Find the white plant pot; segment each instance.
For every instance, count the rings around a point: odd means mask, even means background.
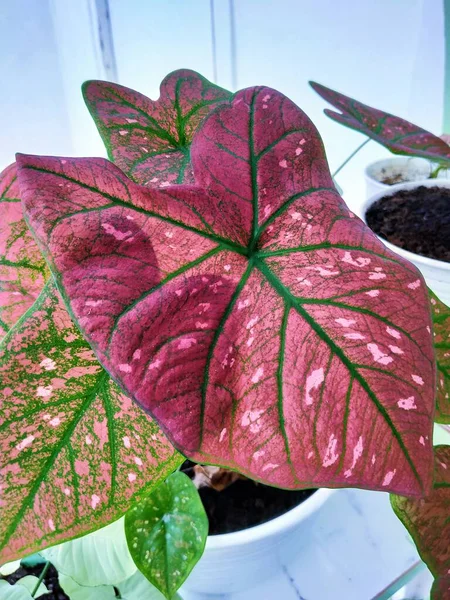
[[[280,568],[284,558],[293,556],[311,543],[311,534],[314,523],[314,518],[322,506],[335,491],[330,489],[319,489],[302,503],[286,513],[263,524],[233,533],[212,536],[208,537],[204,554],[181,589],[203,595],[208,598],[212,595],[237,592],[253,586],[274,575]]]
[[[425,279],[428,286],[445,304],[450,305],[450,263],[425,257],[405,250],[391,243],[380,237],[381,240],[385,245],[398,254],[411,262],[420,270]],[[364,202],[360,208],[360,216],[366,224],[366,212],[371,205],[386,196],[392,195],[401,190],[406,190],[415,188],[420,186],[431,187],[439,187],[450,188],[450,180],[444,179],[426,179],[426,180],[388,186],[381,191],[373,195]]]
[[[385,159],[379,160],[368,165],[365,169],[364,173],[366,184],[366,197],[369,198],[375,194],[393,186],[382,182],[384,178],[401,178],[401,183],[408,183],[427,179],[429,176],[433,167],[431,162],[422,158],[402,156],[403,157],[392,157]],[[449,172],[447,171],[440,171],[439,178],[446,178]]]

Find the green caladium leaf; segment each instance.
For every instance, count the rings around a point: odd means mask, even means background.
[[[422,559],[427,565],[431,572],[438,581],[435,585],[432,597],[437,600],[447,600],[448,596],[443,591],[449,582],[450,566],[450,446],[446,445],[435,446],[435,471],[433,491],[425,499],[413,499],[391,494],[391,502],[393,509],[412,537]]]
[[[429,289],[432,312],[434,336],[434,343],[436,355],[437,371],[437,383],[436,414],[435,419],[437,423],[450,424],[450,308],[443,303],[439,299],[434,293]]]
[[[7,576],[13,573],[20,567],[21,562],[20,560],[16,560],[4,564],[0,566],[0,575],[3,576]]]
[[[35,576],[31,575],[27,575],[17,581],[15,585],[24,587],[31,594],[33,598],[38,598],[44,594],[48,593],[48,590],[44,583],[39,583],[39,578]]]
[[[11,164],[0,175],[0,340],[9,329],[34,302],[41,290],[48,276],[48,272],[45,262],[23,218],[15,164]]]
[[[113,585],[86,586],[80,585],[70,577],[59,572],[59,584],[70,600],[115,600],[117,597]]]
[[[25,587],[16,585],[11,585],[6,581],[0,581],[0,600],[33,600],[33,599],[30,593]]]
[[[101,367],[89,347],[79,334],[52,283],[48,283],[33,307],[9,332],[0,346],[0,469],[2,488],[0,507],[0,561],[6,561],[56,543],[79,536],[103,526],[121,516],[140,495],[156,486],[183,461],[152,420],[124,394]]]
[[[109,525],[80,538],[66,542],[43,551],[45,558],[51,562],[59,572],[71,577],[78,584],[84,586],[117,585],[135,573],[136,567],[128,550],[124,530],[124,517]]]
[[[175,472],[166,481],[127,513],[125,519],[125,530],[129,548],[132,556],[140,571],[147,577],[150,582],[168,598],[172,598],[176,591],[183,583],[203,553],[208,531],[208,520],[197,490],[191,480],[184,473]]]
[[[109,158],[137,183],[161,187],[175,183],[194,183],[189,151],[193,135],[199,124],[217,105],[231,98],[231,93],[215,85],[197,73],[184,69],[169,74],[162,82],[160,88],[160,98],[154,101],[135,91],[116,84],[102,81],[89,81],[84,84],[83,89],[84,98],[108,151]]]

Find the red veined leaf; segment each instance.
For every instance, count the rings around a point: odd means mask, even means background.
[[[336,112],[328,109],[324,110],[325,114],[335,121],[368,136],[388,148],[392,153],[406,155],[422,157],[442,163],[450,164],[450,146],[439,137],[401,118],[380,110],[371,107],[315,82],[309,82],[313,89],[323,98],[341,112]]]
[[[253,88],[239,92],[205,119],[196,134],[190,151],[197,187],[181,185],[162,189],[143,188],[128,180],[119,169],[103,159],[66,159],[19,156],[21,188],[28,219],[49,257],[55,277],[81,329],[104,366],[139,403],[154,416],[177,447],[195,461],[228,466],[264,482],[286,488],[356,486],[421,496],[431,485],[435,371],[428,297],[424,281],[416,268],[384,247],[372,232],[349,211],[332,184],[320,137],[306,115],[282,94],[268,88]]]
[[[103,526],[120,516],[137,500],[166,478],[184,459],[178,454],[153,421],[121,391],[99,364],[94,354],[72,322],[53,284],[49,282],[30,311],[7,334],[0,347],[0,563],[84,534]]]
[[[117,84],[101,81],[88,81],[83,86],[84,98],[108,151],[109,158],[119,166],[130,178],[141,184],[150,184],[157,187],[182,182],[193,183],[192,167],[189,158],[189,148],[194,132],[203,118],[220,103],[229,99],[231,93],[213,84],[196,72],[184,69],[170,73],[162,82],[160,88],[160,99],[154,101],[137,92]]]
[[[437,387],[436,410],[435,421],[439,423],[450,424],[450,308],[445,305],[430,289],[429,291],[432,313],[437,369]]]
[[[16,167],[13,163],[0,174],[0,339],[33,303],[41,290],[48,275],[45,262],[23,218],[16,172]]]
[[[434,598],[438,599],[447,600],[448,596],[442,594],[449,582],[450,566],[450,446],[446,445],[435,446],[435,462],[434,485],[430,494],[424,499],[413,499],[395,495],[391,495],[391,504],[396,514],[402,522],[414,540],[418,551],[422,559],[436,578],[443,577],[434,587]]]

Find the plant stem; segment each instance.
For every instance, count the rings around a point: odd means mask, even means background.
[[[332,178],[335,178],[336,176],[351,159],[369,142],[371,138],[367,138],[364,142],[357,147],[345,160],[336,170],[332,175]]]
[[[449,167],[443,164],[438,164],[435,169],[431,171],[429,178],[432,179],[436,179],[438,176],[440,171]]]
[[[35,595],[39,588],[39,587],[43,581],[44,578],[50,565],[49,561],[48,560],[44,566],[39,578],[33,591],[31,594],[31,596],[33,599]]]

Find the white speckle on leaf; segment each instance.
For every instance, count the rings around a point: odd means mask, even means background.
[[[282,160],[279,162],[279,166],[284,169],[287,168],[288,165],[286,160]]]
[[[357,462],[361,456],[363,451],[363,440],[362,436],[360,436],[357,443],[354,448],[353,451],[353,459],[351,467],[346,472],[345,470],[344,476],[347,478],[351,476],[354,468],[355,468]]]
[[[379,295],[380,291],[378,289],[376,290],[372,290],[365,292],[366,294],[367,295],[371,297],[377,297]]]
[[[363,257],[359,257],[353,258],[351,254],[351,252],[347,251],[344,253],[344,257],[341,259],[343,263],[344,262],[349,264],[353,266],[359,267],[359,268],[367,266],[370,264],[371,260],[370,258]]]
[[[226,434],[227,430],[226,428],[223,428],[220,434],[219,441],[220,442],[222,442]]]
[[[342,318],[338,318],[334,321],[343,327],[350,327],[355,324],[356,324],[356,321],[351,319]]]
[[[128,364],[119,364],[118,367],[121,372],[128,373],[132,372],[132,367]]]
[[[267,463],[262,469],[263,473],[264,472],[267,470],[277,468],[279,465],[276,463]]]
[[[383,365],[387,365],[393,362],[393,358],[385,354],[377,345],[377,344],[371,343],[367,344],[367,348],[372,355],[373,359],[378,363]]]
[[[396,339],[401,339],[401,334],[397,331],[395,329],[391,328],[388,326],[387,328],[386,326],[386,331],[388,334]]]
[[[411,374],[411,377],[413,381],[419,385],[423,386],[424,384],[424,380],[420,376],[415,374]]]
[[[413,410],[417,409],[414,396],[410,396],[410,397],[404,399],[400,399],[397,403],[397,404],[401,409],[408,410]]]
[[[306,380],[305,393],[305,403],[310,406],[313,402],[313,399],[311,393],[314,389],[318,389],[324,380],[324,371],[321,366],[320,368],[313,370],[308,376]]]
[[[123,442],[125,448],[129,449],[131,446],[130,438],[127,436],[125,436],[122,438]]]
[[[393,345],[389,345],[389,349],[395,354],[402,355],[404,354],[403,350],[397,346]]]
[[[49,386],[39,386],[37,389],[36,396],[44,398],[50,397],[52,394],[53,386],[51,385],[47,385]]]
[[[59,417],[55,417],[49,421],[49,425],[56,427],[61,423],[61,419]]]
[[[421,283],[420,279],[415,280],[415,281],[408,284],[408,288],[413,289],[413,290],[419,287]]]
[[[52,359],[45,357],[41,362],[39,366],[43,367],[46,371],[50,371],[55,369],[56,367],[56,363]]]
[[[30,436],[25,437],[16,447],[17,450],[21,451],[28,446],[33,442],[35,438],[33,435],[28,435]]]
[[[392,470],[394,471],[389,471],[385,476],[382,485],[384,486],[388,486],[391,482],[396,473],[396,469]]]
[[[261,367],[259,367],[253,376],[251,380],[254,384],[258,383],[263,375],[264,373],[264,369]]]
[[[334,464],[338,459],[339,455],[336,451],[338,440],[332,433],[329,438],[328,444],[325,456],[322,463],[323,467],[328,467]]]
[[[91,508],[95,510],[100,501],[100,497],[98,495],[94,494],[91,497]]]

